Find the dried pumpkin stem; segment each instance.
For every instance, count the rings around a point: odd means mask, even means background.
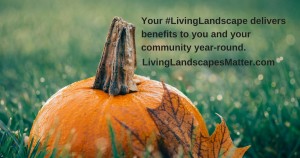
[[[93,88],[102,90],[106,92],[110,95],[115,95],[126,94],[132,92],[137,91],[137,87],[135,82],[133,80],[134,72],[136,65],[136,59],[135,36],[135,26],[125,21],[119,17],[115,17],[113,20],[108,33],[105,45],[103,50],[102,57],[97,70]]]

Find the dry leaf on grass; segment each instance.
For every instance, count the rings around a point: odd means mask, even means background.
[[[157,140],[160,140],[159,145],[163,154],[172,157],[180,154],[180,149],[182,149],[185,156],[194,157],[214,158],[221,157],[233,157],[235,158],[242,157],[247,150],[250,146],[239,148],[235,147],[230,137],[230,134],[225,122],[221,116],[221,123],[217,125],[216,129],[212,135],[208,137],[202,135],[199,128],[207,128],[205,127],[200,127],[197,121],[192,113],[182,104],[180,98],[177,94],[173,93],[167,89],[166,85],[163,83],[164,90],[163,99],[161,105],[155,109],[148,109],[148,111],[152,117],[156,124],[160,133],[160,138]]]

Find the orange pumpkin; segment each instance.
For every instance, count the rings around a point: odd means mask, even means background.
[[[58,154],[62,154],[64,150],[70,153],[74,156],[95,157],[99,155],[106,157],[112,157],[112,136],[108,129],[111,125],[115,135],[115,143],[126,155],[131,157],[135,155],[142,156],[145,150],[134,146],[139,143],[147,145],[153,153],[159,150],[159,145],[157,140],[159,133],[158,127],[149,113],[148,109],[155,109],[161,104],[165,90],[160,82],[152,80],[142,76],[134,75],[134,71],[136,63],[135,58],[135,53],[134,26],[124,21],[120,18],[114,18],[107,37],[107,41],[104,48],[102,58],[95,77],[76,82],[60,90],[49,99],[39,112],[34,122],[31,130],[29,139],[33,140],[33,147],[39,141],[42,146],[46,147],[47,151],[51,152],[54,148],[58,150]],[[203,136],[209,136],[201,115],[192,104],[190,100],[174,87],[166,85],[166,88],[171,92],[178,95],[181,103],[194,116],[200,127],[200,131]],[[138,141],[133,141],[132,135],[138,135]]]

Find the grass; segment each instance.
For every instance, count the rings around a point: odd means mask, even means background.
[[[164,1],[157,9],[157,1],[141,3],[136,1],[126,3],[122,1],[110,2],[83,1],[79,0],[62,2],[57,0],[46,2],[31,0],[18,1],[0,0],[0,7],[0,98],[0,157],[27,157],[30,150],[24,144],[24,136],[28,135],[34,119],[39,110],[49,97],[62,87],[71,83],[94,75],[111,19],[116,15],[120,16],[136,25],[138,60],[137,74],[148,76],[156,80],[162,80],[176,87],[187,95],[197,107],[203,116],[211,133],[218,118],[215,113],[222,115],[231,131],[231,135],[237,146],[251,145],[250,150],[246,153],[246,157],[299,157],[300,145],[300,124],[299,120],[300,114],[299,102],[300,98],[299,43],[300,32],[298,28],[299,24],[297,6],[299,2],[284,3],[276,0],[272,5],[267,5],[263,2],[255,1],[239,5],[232,0],[227,2],[204,2],[195,4],[191,2],[178,2]],[[187,26],[173,26],[169,28],[164,26],[151,26],[142,24],[141,16],[156,17],[175,16],[199,17],[216,17],[221,15],[227,17],[249,17],[258,16],[283,17],[287,19],[287,25],[249,25],[240,27],[228,26],[213,26],[200,28]],[[170,55],[181,58],[193,57],[197,59],[230,57],[234,58],[261,59],[278,59],[282,56],[284,60],[271,67],[180,67],[170,68],[141,66],[141,58],[155,57],[166,58]],[[218,42],[231,44],[243,41],[247,46],[247,53],[216,53],[184,54],[179,52],[169,53],[156,53],[142,52],[139,47],[143,44],[150,44],[154,42],[177,43],[189,43],[196,44]],[[253,36],[249,39],[231,40],[218,40],[214,41],[201,39],[195,40],[180,39],[156,40],[143,39],[140,34],[142,29],[150,31],[154,31],[167,29],[200,31],[223,30],[223,29],[249,31],[253,32]]]

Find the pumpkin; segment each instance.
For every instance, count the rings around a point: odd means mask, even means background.
[[[188,98],[175,88],[169,85],[141,76],[134,74],[136,63],[136,54],[134,33],[136,27],[117,17],[112,21],[99,65],[97,71],[96,76],[76,82],[61,89],[48,100],[39,112],[33,124],[29,137],[33,146],[39,144],[40,148],[45,148],[48,152],[49,157],[56,150],[56,154],[60,155],[65,152],[70,153],[74,156],[93,157],[99,156],[108,157],[116,156],[116,153],[129,157],[137,156],[141,157],[148,152],[152,156],[173,156],[181,152],[185,155],[188,155],[192,143],[186,138],[189,132],[191,136],[194,130],[204,138],[209,138],[207,128],[201,115]],[[189,147],[180,150],[180,145],[185,145]],[[173,112],[171,115],[168,110]]]

